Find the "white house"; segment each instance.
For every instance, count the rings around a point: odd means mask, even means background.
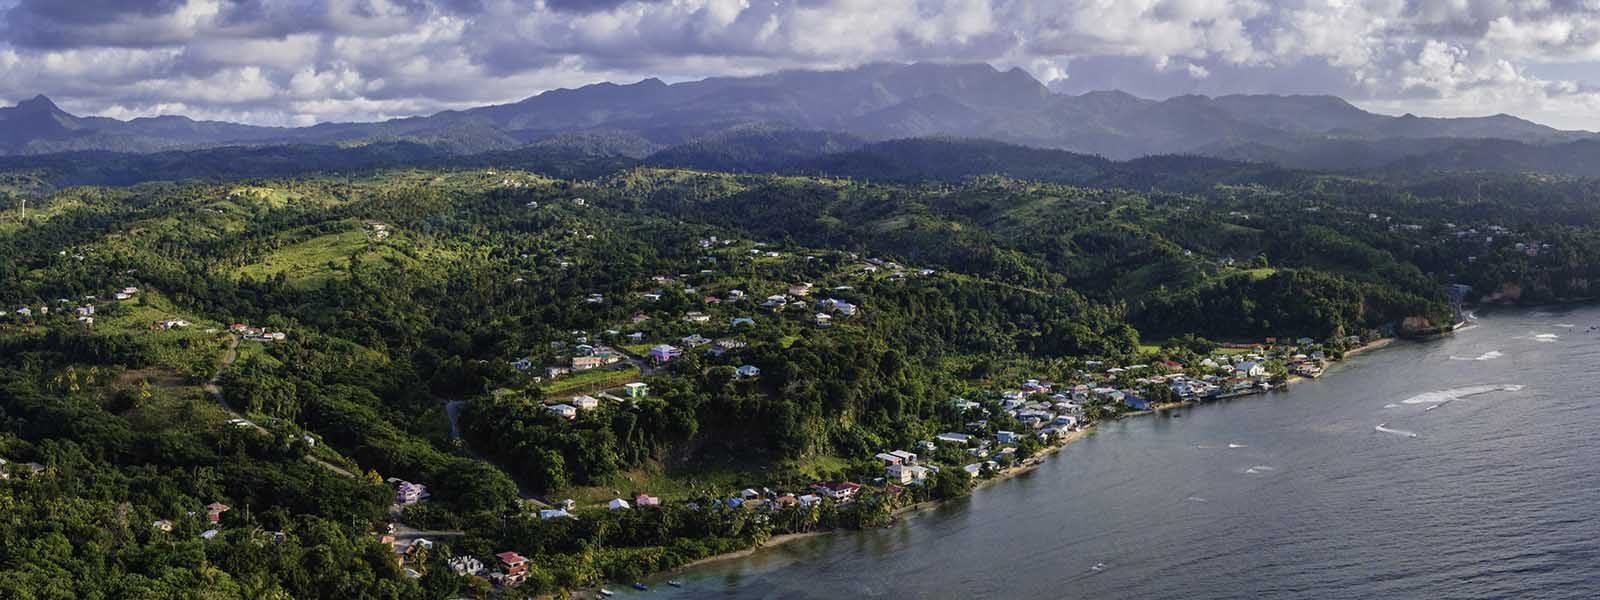
[[[572,419],[577,416],[577,409],[570,405],[562,403],[553,405],[546,407],[549,411],[565,418]]]
[[[608,504],[608,510],[624,510],[632,508],[627,501],[620,498],[612,499]]]

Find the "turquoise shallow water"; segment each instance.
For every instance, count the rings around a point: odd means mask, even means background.
[[[895,528],[816,537],[673,575],[686,587],[622,593],[618,597],[819,599],[864,598],[1600,598],[1600,358],[1600,308],[1559,311],[1506,311],[1483,314],[1475,326],[1441,340],[1397,345],[1354,358],[1320,380],[1297,385],[1292,391],[1184,409],[1179,417],[1151,416],[1102,425],[1095,435],[1068,447],[1032,473],[979,490],[971,498],[908,517]]]

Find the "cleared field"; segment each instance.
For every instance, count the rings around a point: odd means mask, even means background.
[[[413,266],[416,261],[407,256],[394,246],[394,237],[381,241],[375,240],[364,230],[358,229],[339,233],[324,235],[286,246],[271,253],[258,262],[240,267],[236,272],[238,276],[262,279],[275,277],[281,273],[295,287],[314,287],[331,278],[347,277],[349,265],[352,257],[364,265],[379,264],[394,264],[400,266]]]

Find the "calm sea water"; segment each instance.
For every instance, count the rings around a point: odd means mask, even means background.
[[[682,598],[838,599],[843,598],[1600,598],[1600,369],[1599,308],[1547,312],[1509,311],[1481,315],[1477,325],[1440,341],[1400,344],[1351,359],[1319,381],[1302,383],[1292,391],[1184,409],[1179,416],[1151,416],[1102,425],[1096,434],[1063,450],[1031,474],[979,490],[971,498],[908,517],[894,528],[817,537],[671,576],[686,586],[618,595]]]

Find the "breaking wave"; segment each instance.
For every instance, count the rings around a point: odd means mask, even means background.
[[[1492,350],[1479,355],[1475,357],[1450,356],[1448,359],[1458,361],[1484,361],[1498,359],[1505,355],[1501,352],[1496,350]]]
[[[1231,449],[1243,448],[1247,448],[1248,446],[1244,444],[1234,443],[1230,443],[1226,446]]]
[[[1398,429],[1387,428],[1386,424],[1380,424],[1375,427],[1375,431],[1413,438],[1417,437],[1417,434],[1411,431]]]
[[[1401,403],[1410,405],[1421,404],[1439,404],[1472,396],[1502,391],[1512,392],[1521,390],[1525,386],[1512,384],[1495,384],[1464,387],[1423,393],[1401,401]]]
[[[1274,467],[1263,465],[1258,465],[1247,468],[1244,472],[1247,474],[1258,474],[1268,472],[1275,471]]]

